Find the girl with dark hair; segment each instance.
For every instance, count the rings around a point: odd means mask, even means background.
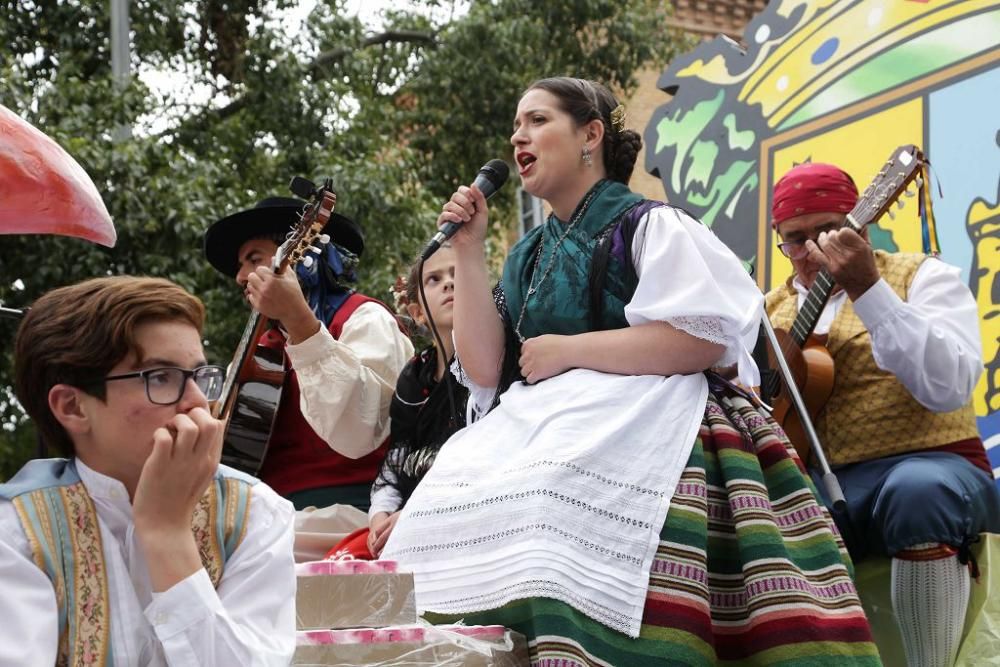
[[[537,81],[520,97],[511,138],[523,188],[548,202],[553,214],[512,248],[492,300],[483,256],[488,207],[480,190],[462,186],[443,207],[438,223],[463,222],[452,240],[456,257],[455,342],[474,408],[487,414],[449,439],[405,507],[383,554],[415,572],[418,608],[435,622],[501,623],[528,636],[533,665],[751,664],[879,664],[878,654],[850,576],[849,561],[830,517],[817,500],[789,441],[752,396],[709,370],[732,365],[743,387],[757,385],[759,377],[751,355],[763,311],[763,297],[737,258],[706,228],[679,208],[641,199],[626,187],[642,141],[625,126],[624,109],[604,86],[582,79],[559,78]]]
[[[413,264],[406,280],[397,294],[397,310],[403,309],[420,328],[427,329],[431,319],[436,328],[441,347],[436,342],[419,351],[406,365],[398,378],[390,409],[391,425],[391,445],[373,486],[369,519],[368,550],[375,558],[379,556],[403,507],[431,465],[442,444],[456,431],[465,425],[465,409],[468,390],[457,382],[447,367],[455,354],[452,336],[455,260],[454,250],[447,243],[425,262],[422,273],[424,301],[421,297],[418,283],[421,279],[419,262]]]

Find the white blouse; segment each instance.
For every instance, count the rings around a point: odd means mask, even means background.
[[[705,410],[709,386],[704,375],[620,375],[575,368],[534,385],[516,383],[504,393],[497,408],[452,437],[441,449],[432,467],[406,505],[382,555],[414,571],[418,609],[455,614],[495,608],[520,597],[556,598],[618,631],[636,637],[640,627],[651,563],[674,489],[687,462]],[[735,255],[708,229],[673,208],[654,208],[640,223],[633,242],[633,258],[640,283],[624,313],[630,325],[663,320],[691,334],[726,346],[724,359],[737,362],[742,380],[752,385],[757,372],[750,355],[763,310],[763,296]],[[493,391],[472,388],[471,400],[486,401]]]

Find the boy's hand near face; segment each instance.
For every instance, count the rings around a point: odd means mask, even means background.
[[[205,408],[197,407],[186,413],[177,414],[164,426],[154,431],[152,451],[144,466],[133,497],[133,513],[137,536],[147,560],[154,591],[163,592],[200,569],[202,565],[192,532],[193,511],[214,477],[220,461],[224,424],[210,415]]]

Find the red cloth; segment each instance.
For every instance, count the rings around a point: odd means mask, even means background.
[[[977,437],[959,441],[921,451],[930,451],[949,452],[964,457],[972,464],[983,471],[992,478],[993,474],[992,466],[989,460],[983,443],[981,439]]]
[[[847,173],[835,166],[822,163],[805,163],[793,167],[775,184],[772,201],[772,229],[785,220],[805,214],[823,212],[849,213],[855,205],[859,197],[857,188],[853,180]]]
[[[323,560],[341,560],[348,557],[359,560],[375,560],[375,556],[370,552],[367,545],[367,541],[370,530],[366,527],[357,530],[349,534],[328,551]]]
[[[299,387],[295,370],[289,370],[266,456],[260,471],[260,478],[282,496],[310,489],[373,483],[387,447],[386,442],[373,452],[359,459],[352,459],[335,452],[323,439],[318,436],[301,414]],[[367,296],[353,294],[339,308],[329,328],[335,339],[339,337],[345,322],[360,305],[369,302],[384,304]],[[276,331],[268,331],[261,337],[260,344],[267,347],[283,349],[287,341]]]

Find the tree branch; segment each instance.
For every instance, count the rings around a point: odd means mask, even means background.
[[[363,40],[361,46],[365,48],[377,45],[383,45],[391,42],[406,43],[421,43],[428,46],[433,46],[437,43],[434,33],[404,30],[394,30],[373,35]],[[342,58],[353,50],[345,47],[340,47],[320,53],[309,67],[313,72],[317,72],[324,66]]]
[[[165,131],[159,135],[182,131],[191,126],[211,120],[218,122],[237,114],[246,106],[254,93],[251,91],[240,96],[225,106],[218,109],[209,109],[194,117],[187,119],[174,129]],[[417,43],[432,47],[436,45],[436,34],[428,32],[403,30],[391,30],[368,37],[361,43],[361,48],[392,43]],[[322,78],[324,67],[343,58],[356,49],[340,47],[322,52],[305,69],[315,76]]]

